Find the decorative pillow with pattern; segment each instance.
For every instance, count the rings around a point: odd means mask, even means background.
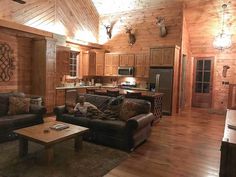
[[[122,106],[119,118],[121,120],[126,121],[130,118],[135,116],[141,113],[143,108],[143,105],[139,103],[135,102],[130,99],[126,99],[122,105]]]
[[[30,98],[18,97],[13,96],[9,97],[9,106],[8,115],[15,115],[20,114],[29,113],[30,107]]]
[[[108,107],[105,111],[104,109],[103,115],[103,119],[105,119],[114,120],[119,118],[123,102],[124,102],[124,96],[119,96],[115,98],[114,98],[109,102]]]
[[[98,109],[98,108],[91,106],[90,105],[87,109],[86,117],[92,119],[103,119],[103,112]]]

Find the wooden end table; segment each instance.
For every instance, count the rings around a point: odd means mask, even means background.
[[[42,145],[45,147],[45,154],[47,163],[51,163],[49,162],[52,161],[54,153],[53,150],[53,146],[56,144],[69,139],[74,138],[75,141],[74,146],[76,151],[80,149],[82,149],[82,134],[89,130],[88,128],[57,121],[52,121],[54,122],[48,122],[37,125],[24,128],[16,130],[14,132],[19,135],[19,156],[22,157],[26,156],[28,152],[28,141],[32,141]],[[69,128],[68,128],[61,130],[56,130],[50,129],[50,127],[59,123],[69,125]],[[45,130],[49,130],[49,132],[45,132]]]

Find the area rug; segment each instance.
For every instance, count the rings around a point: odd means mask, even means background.
[[[74,141],[72,140],[67,141],[60,143],[54,147],[54,159],[50,164],[46,165],[40,160],[43,155],[44,150],[43,146],[35,143],[29,142],[29,154],[23,158],[19,158],[18,153],[18,140],[4,143],[0,143],[0,177],[99,177],[104,175],[112,169],[118,165],[129,156],[128,153],[115,149],[107,147],[86,142],[83,142],[83,149],[78,152],[74,151]]]

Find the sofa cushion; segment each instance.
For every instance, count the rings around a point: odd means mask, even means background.
[[[3,127],[1,126],[11,126],[15,128],[16,127],[20,127],[24,125],[29,125],[33,123],[34,123],[37,118],[37,115],[35,114],[20,114],[18,115],[9,115],[1,117],[0,121],[0,125],[2,129]]]
[[[9,106],[8,115],[15,115],[20,114],[29,113],[30,105],[30,98],[18,97],[13,96],[9,97]]]
[[[136,99],[125,99],[124,104],[123,102],[119,118],[120,120],[127,121],[128,119],[137,115],[140,114],[148,113],[150,109],[150,103],[144,100]]]
[[[1,93],[0,96],[0,117],[6,115],[7,115],[9,104],[9,93]]]
[[[85,117],[75,117],[74,115],[66,114],[62,114],[61,118],[59,119],[62,120],[63,120],[63,122],[69,123],[81,126],[88,127],[89,127],[89,125],[90,119]]]
[[[126,133],[126,123],[124,121],[116,120],[106,120],[94,119],[90,121],[90,128],[96,131],[106,132],[109,135],[114,136],[118,136],[122,134],[122,135]]]

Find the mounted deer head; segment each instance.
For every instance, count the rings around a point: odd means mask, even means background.
[[[164,22],[165,22],[165,21],[164,17],[156,17],[157,21],[156,23],[159,27],[160,31],[160,35],[161,37],[165,37],[167,34],[167,29]]]
[[[136,42],[136,38],[134,33],[130,32],[132,31],[132,28],[130,28],[126,27],[126,34],[127,32],[129,34],[128,38],[129,36],[128,41],[128,42],[131,46],[132,45]]]
[[[113,26],[115,25],[116,21],[112,21],[108,24],[110,25],[104,25],[106,24],[102,23],[106,30],[106,33],[109,39],[111,39],[112,35]]]
[[[224,65],[223,67],[222,76],[225,77],[227,76],[227,70],[231,68],[227,65]]]
[[[104,25],[105,29],[106,27],[106,32],[109,39],[111,39],[112,35],[112,26],[110,25],[106,25],[108,26]]]

